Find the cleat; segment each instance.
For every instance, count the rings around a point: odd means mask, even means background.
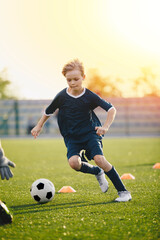
[[[99,183],[100,187],[102,191],[103,192],[105,192],[103,193],[107,192],[109,185],[108,187],[108,182],[105,177],[104,171],[101,169],[101,171],[96,175],[95,176],[97,179]]]
[[[117,202],[126,202],[131,200],[132,198],[130,192],[126,191],[122,191],[118,192],[119,197],[114,200]]]
[[[87,162],[88,163],[87,159],[86,159],[84,150],[83,149],[80,153],[80,157],[82,162]]]

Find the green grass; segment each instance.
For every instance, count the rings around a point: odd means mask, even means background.
[[[23,139],[1,140],[7,156],[16,163],[17,167],[13,169],[14,177],[9,181],[0,181],[0,199],[5,201],[14,218],[12,225],[0,226],[0,239],[32,240],[41,239],[50,240],[52,239],[61,240],[70,239],[97,240],[142,239],[146,240],[151,239],[158,239],[159,223],[159,214],[158,210],[159,206],[159,176],[160,170],[155,170],[151,167],[157,162],[160,162],[160,139],[156,138],[119,138],[115,139],[104,139],[104,153],[106,157],[115,167],[120,175],[128,172],[135,176],[135,180],[125,180],[123,181],[127,188],[132,194],[132,201],[125,203],[115,203],[113,200],[117,197],[117,193],[110,181],[109,182],[110,187],[107,193],[102,193],[94,176],[77,172],[71,169],[68,164],[66,158],[66,150],[62,139],[41,139],[37,140],[27,139]],[[37,178],[46,178],[50,180],[55,184],[56,192],[54,199],[49,203],[41,205],[36,203],[30,196],[30,186]],[[64,185],[71,185],[76,191],[76,193],[57,194],[58,190]]]

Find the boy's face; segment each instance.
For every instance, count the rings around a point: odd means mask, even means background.
[[[68,84],[69,88],[76,91],[80,90],[82,87],[82,82],[85,78],[85,74],[83,77],[80,70],[76,69],[73,70],[69,71],[68,71],[65,76]]]

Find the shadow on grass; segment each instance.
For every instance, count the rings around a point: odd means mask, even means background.
[[[102,205],[111,204],[111,203],[113,204],[117,203],[113,200],[114,201],[104,202],[92,203],[88,203],[84,201],[79,202],[65,203],[52,205],[42,204],[37,204],[39,203],[32,204],[20,205],[9,207],[11,208],[15,211],[14,214],[15,215],[23,214],[28,213],[33,213],[42,212],[58,210],[73,208],[85,207],[92,206]]]
[[[35,204],[30,204],[20,205],[9,207],[17,210],[28,208],[29,210],[29,208],[38,207],[36,208],[47,207],[48,208],[49,207],[58,206],[62,206],[70,204],[70,203],[64,203],[53,205],[54,204],[50,205],[52,204],[47,205],[47,203],[33,203]],[[73,204],[79,204],[84,202],[73,202],[75,203],[71,203]]]
[[[155,162],[153,163],[147,163],[141,164],[137,164],[133,165],[135,164],[131,165],[126,165],[125,167],[131,168],[134,167],[139,167],[148,166],[152,166],[156,163]]]

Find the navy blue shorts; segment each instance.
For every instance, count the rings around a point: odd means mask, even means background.
[[[97,138],[92,136],[89,140],[84,142],[78,143],[71,140],[67,141],[66,145],[67,149],[67,157],[68,159],[75,155],[80,155],[80,151],[82,150],[86,150],[85,154],[88,159],[89,160],[93,159],[95,155],[103,155],[103,147],[102,142],[101,140]]]

